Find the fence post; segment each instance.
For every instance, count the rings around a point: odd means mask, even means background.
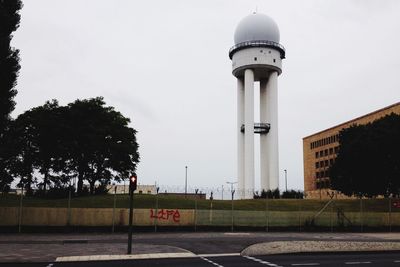
[[[71,186],[70,186],[68,194],[67,209],[67,226],[69,226],[71,222]]]
[[[115,217],[116,201],[116,194],[117,188],[115,184],[114,186],[114,193],[113,206],[112,221],[112,233],[116,232],[115,231]]]
[[[362,195],[360,198],[360,231],[363,232],[363,210],[362,199]]]
[[[194,220],[194,228],[196,232],[197,230],[197,197],[195,197],[195,205]]]
[[[266,199],[265,203],[266,207],[266,232],[270,231],[269,230],[269,207],[268,203],[269,205],[268,200],[268,192],[266,192],[266,196],[265,200]]]
[[[389,195],[389,231],[390,233],[392,229],[390,228],[392,228],[391,213],[392,212],[391,209],[392,205],[391,198]]]
[[[231,210],[231,232],[233,232],[234,226],[234,196],[235,190],[232,190],[231,194],[232,194]]]
[[[23,186],[22,184],[21,190],[20,203],[19,208],[18,225],[18,232],[21,233],[22,216],[23,200]]]
[[[330,216],[330,224],[331,232],[333,232],[333,203],[334,205],[333,201],[335,200],[332,199],[331,207]]]
[[[299,232],[303,231],[302,230],[301,225],[301,202],[304,200],[300,198],[299,199],[299,203],[298,212],[299,216],[298,214],[299,220]]]
[[[213,200],[211,197],[210,204],[210,212],[209,217],[210,221],[210,225],[212,225],[213,217]],[[211,194],[212,196],[212,193]]]
[[[159,205],[158,200],[159,202],[158,197],[159,189],[161,188],[157,187],[156,188],[156,207],[155,212],[156,216],[154,220],[155,226],[155,227],[154,231],[157,232],[158,220],[158,207]]]

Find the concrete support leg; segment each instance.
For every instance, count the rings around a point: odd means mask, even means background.
[[[267,109],[267,120],[271,126],[270,130],[266,137],[267,141],[266,142],[268,158],[269,186],[272,191],[279,188],[279,164],[278,141],[278,90],[277,92],[278,85],[277,83],[278,73],[275,71],[270,74],[267,85],[266,89]]]
[[[250,69],[246,69],[245,72],[244,85],[245,83],[245,147],[244,151],[245,159],[245,164],[244,168],[245,172],[245,179],[244,194],[244,198],[248,199],[253,198],[254,186],[254,72]]]
[[[244,192],[245,185],[244,160],[244,133],[241,132],[241,126],[245,124],[244,115],[245,111],[244,110],[245,103],[244,102],[244,83],[243,79],[238,78],[237,81],[237,172],[238,192],[239,198],[243,198],[241,194],[240,196],[240,192]]]
[[[269,163],[268,152],[267,134],[261,134],[260,137],[260,178],[261,190],[266,190],[270,189],[269,174],[268,161]],[[268,80],[266,79],[260,81],[260,123],[271,123],[267,119],[268,115],[267,104],[267,84]]]

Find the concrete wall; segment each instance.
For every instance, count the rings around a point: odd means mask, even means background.
[[[69,212],[67,208],[47,208],[25,207],[22,210],[21,224],[35,226],[62,226],[66,225],[79,226],[111,226],[113,221],[113,208],[71,208]],[[161,209],[157,211],[152,209],[135,209],[133,219],[134,225],[143,226],[150,226],[155,224],[162,225],[181,226],[194,225],[194,210],[172,209]],[[0,207],[0,226],[10,226],[19,224],[19,207]],[[121,226],[128,225],[129,219],[129,209],[115,209],[114,223]]]
[[[22,225],[37,226],[111,226],[112,222],[113,210],[105,208],[101,209],[93,208],[71,208],[70,212],[65,208],[42,208],[28,207],[22,209]],[[194,210],[174,209],[161,209],[157,211],[150,209],[134,209],[134,225],[139,226],[152,226],[156,224],[162,226],[230,226],[232,222],[232,214],[230,210],[198,210],[196,213]],[[267,212],[261,211],[233,211],[233,222],[234,226],[247,226],[262,227],[267,225],[271,227],[302,227],[311,221],[316,212],[310,211],[271,211]],[[390,225],[394,227],[400,227],[400,212],[393,212],[390,214],[386,212],[364,212],[361,214],[358,212],[346,212],[345,214],[353,226],[360,225],[374,227],[387,227]],[[19,207],[0,207],[0,226],[16,226],[19,222]],[[314,220],[314,225],[323,227],[338,226],[339,223],[336,212],[324,212]],[[129,209],[115,209],[115,226],[124,226],[128,225],[129,213]],[[344,220],[344,226],[351,226],[348,222]]]

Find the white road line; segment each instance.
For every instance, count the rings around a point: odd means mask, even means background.
[[[400,260],[396,260],[396,261],[393,262],[395,263],[400,263]]]
[[[256,257],[247,256],[243,256],[243,257],[256,262],[272,267],[283,267],[276,264],[266,261],[264,261],[260,259],[254,258]]]
[[[365,264],[369,264],[372,262],[345,262],[345,264],[350,265]]]
[[[207,258],[212,257],[223,257],[236,256],[240,256],[240,253],[223,253],[219,254],[198,254],[199,257],[203,257]]]
[[[208,259],[204,257],[200,256],[201,259],[210,263],[214,265],[214,266],[221,267],[225,267],[221,265]]]
[[[319,263],[300,263],[296,264],[290,264],[293,266],[317,266],[321,264]]]
[[[53,263],[49,264],[45,267],[52,267],[53,265]]]

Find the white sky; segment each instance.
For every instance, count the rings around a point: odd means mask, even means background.
[[[279,107],[280,185],[284,188],[284,169],[288,169],[288,188],[303,189],[303,173],[302,138],[313,133],[399,101],[400,97],[399,77],[400,63],[400,1],[358,0],[293,1],[237,0],[167,1],[33,0],[25,0],[20,27],[15,34],[12,45],[21,50],[21,69],[18,85],[17,105],[14,116],[54,98],[64,105],[77,99],[104,96],[106,103],[114,107],[132,120],[131,126],[138,130],[141,159],[138,169],[139,183],[146,184],[157,182],[162,185],[183,189],[187,164],[189,188],[214,189],[236,179],[236,82],[232,74],[228,51],[233,44],[233,33],[238,22],[257,8],[258,12],[267,14],[277,22],[281,35],[281,43],[286,49],[286,58],[283,63],[283,72],[279,79]],[[258,162],[256,172],[256,185],[259,186]]]

